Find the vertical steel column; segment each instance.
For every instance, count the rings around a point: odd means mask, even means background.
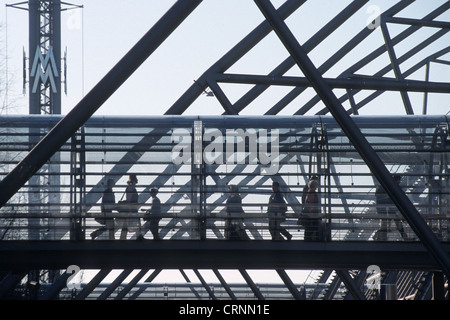
[[[0,208],[46,163],[46,162],[97,110],[135,71],[184,20],[203,0],[178,0],[169,10],[137,43],[105,76],[46,136],[33,148],[30,152],[0,183]]]
[[[429,228],[417,210],[407,197],[399,186],[395,183],[386,167],[354,122],[346,112],[335,95],[326,83],[290,30],[284,22],[278,15],[270,0],[254,0],[261,11],[272,26],[277,35],[310,82],[333,116],[377,179],[389,195],[400,211],[424,245],[442,268],[448,277],[450,277],[450,259],[447,253],[442,247],[440,242]]]

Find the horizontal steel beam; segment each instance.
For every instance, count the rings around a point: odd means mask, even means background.
[[[444,21],[436,21],[421,19],[423,20],[408,18],[390,17],[386,17],[385,21],[389,23],[400,24],[411,25],[425,27],[441,28],[446,29],[450,29],[450,22]]]
[[[327,78],[323,78],[330,88],[361,89],[375,90],[396,91],[423,92],[446,93],[450,93],[450,83],[440,82],[431,82],[412,80],[401,80],[382,78],[356,77],[358,78],[339,78],[335,79]],[[293,86],[304,87],[311,87],[312,85],[306,77],[282,76],[249,75],[239,74],[227,74],[216,75],[215,80],[220,83],[254,84],[263,85]]]
[[[370,265],[378,265],[383,270],[395,269],[416,270],[437,270],[441,269],[421,243],[381,242],[342,242],[266,241],[229,241],[219,240],[197,241],[193,240],[135,241],[127,241],[4,241],[0,243],[0,270],[59,269],[64,269],[71,265],[76,265],[83,269],[180,269],[205,268],[228,269],[276,269],[280,268],[289,269],[365,269]],[[446,252],[450,254],[450,242],[443,245]]]

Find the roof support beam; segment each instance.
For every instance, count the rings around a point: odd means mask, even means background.
[[[316,47],[345,22],[349,18],[365,5],[369,1],[365,0],[360,0],[358,1],[353,1],[330,21],[320,30],[308,40],[305,42],[304,47],[307,52],[311,51]],[[234,107],[238,113],[241,111],[265,91],[270,86],[261,84],[257,84],[238,100],[235,102]],[[268,74],[268,76],[279,76],[283,75],[292,68],[296,64],[290,56]],[[270,109],[269,114],[279,113],[278,112]],[[297,91],[302,91],[306,88],[297,88]],[[280,101],[281,106],[286,104]],[[292,101],[287,96],[286,100]]]
[[[450,22],[443,21],[423,20],[407,18],[393,17],[389,17],[384,20],[388,23],[401,24],[402,24],[418,26],[427,27],[441,28],[450,29]]]
[[[88,296],[100,283],[111,271],[111,269],[104,269],[99,271],[89,283],[85,286],[83,288],[78,294],[75,298],[75,300],[83,300],[87,298]]]
[[[326,61],[317,69],[323,74],[335,65],[335,64],[369,36],[375,29],[364,28]],[[266,114],[277,114],[306,89],[304,88],[295,88],[269,110]],[[412,3],[412,0],[401,1],[393,6],[382,14],[384,16],[391,16],[399,12]],[[362,60],[362,64],[355,71],[359,69],[364,65],[368,63],[384,52],[384,47],[381,47]],[[304,106],[294,114],[305,114],[311,107]],[[307,50],[306,46],[308,42],[305,42],[304,49]],[[351,74],[352,72],[348,71],[345,73]]]
[[[386,23],[382,18],[381,23],[381,28],[385,43],[390,59],[393,71],[395,75],[398,80],[403,81],[404,77],[401,72],[398,60],[395,53],[394,46],[387,27]],[[406,113],[410,115],[414,113],[407,91],[401,91],[400,93],[405,107]]]
[[[410,201],[401,188],[395,183],[386,167],[354,122],[347,113],[337,98],[328,86],[305,52],[283,20],[279,17],[275,9],[269,0],[254,0],[266,18],[272,26],[275,32],[294,59],[303,73],[310,81],[315,90],[348,137],[371,171],[391,198],[416,234],[433,257],[442,268],[448,277],[450,277],[450,257],[414,206]]]
[[[377,49],[343,72],[339,77],[344,77],[353,74],[378,57],[386,51],[386,46],[382,45]],[[445,34],[449,31],[444,29],[437,32],[397,59],[400,64],[414,55]],[[420,30],[420,26],[411,26],[404,31],[392,38],[393,45],[399,43],[419,30]],[[312,108],[320,99],[316,96],[294,114],[304,114]],[[423,18],[430,20],[440,15],[448,9],[448,5],[444,4]],[[358,36],[356,36],[340,50],[333,56],[343,57],[343,54],[337,54],[341,51],[352,42],[351,48],[353,48],[365,38],[360,38],[359,41],[355,41]],[[388,18],[405,8],[403,6],[402,8],[398,8],[394,11],[389,10],[382,14],[382,17]],[[381,76],[392,70],[392,65],[390,64],[378,72],[373,76]],[[378,91],[362,101],[368,102],[372,100],[384,91]],[[325,114],[329,111],[325,108],[316,114]],[[362,107],[363,103],[362,102],[357,104],[358,109]],[[408,70],[402,74],[406,78],[408,75]],[[318,70],[323,73],[323,64]],[[366,32],[367,28],[365,28],[360,34]],[[334,59],[333,65],[338,60]],[[393,7],[396,7],[400,4],[397,4]],[[342,97],[339,101],[343,101]],[[332,59],[330,58],[326,63]]]
[[[411,80],[397,80],[389,78],[354,77],[356,78],[324,78],[325,83],[331,88],[358,89],[393,91],[429,92],[440,93],[450,93],[450,84],[442,82],[434,82]],[[309,87],[312,85],[306,77],[282,76],[270,76],[239,74],[222,74],[216,76],[216,81],[223,83],[255,84],[286,86]]]

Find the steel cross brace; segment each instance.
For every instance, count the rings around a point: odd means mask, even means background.
[[[333,116],[380,183],[426,248],[440,266],[447,276],[450,277],[450,258],[443,248],[440,242],[428,227],[420,214],[401,189],[394,181],[384,164],[351,118],[347,113],[335,95],[326,83],[282,18],[280,18],[270,0],[254,0],[257,5],[281,41],[323,101]]]
[[[384,17],[381,21],[381,28],[384,39],[390,59],[393,70],[396,78],[401,81],[405,80],[400,68],[395,52],[394,48]],[[405,109],[407,114],[414,114],[414,113],[407,91],[400,91],[401,96],[404,104]]]

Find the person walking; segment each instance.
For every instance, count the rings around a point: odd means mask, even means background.
[[[161,240],[160,236],[159,235],[159,223],[162,217],[161,214],[161,204],[160,200],[157,196],[158,192],[158,189],[154,188],[150,188],[150,193],[152,200],[152,205],[151,207],[146,213],[144,220],[149,221],[150,226],[149,228],[153,236],[154,241],[155,240]]]
[[[308,189],[304,197],[303,203],[302,216],[302,223],[305,228],[304,239],[306,241],[319,241],[321,237],[321,226],[320,207],[319,199],[317,191],[319,185],[318,180],[311,179],[308,184]]]
[[[127,183],[127,187],[125,191],[125,212],[129,215],[136,217],[128,217],[124,220],[124,224],[122,228],[120,239],[125,241],[127,238],[128,231],[135,231],[138,240],[142,239],[140,218],[137,217],[138,213],[138,194],[135,186],[138,182],[137,176],[134,174],[130,174]]]
[[[101,218],[97,218],[96,221],[103,225],[101,227],[91,233],[92,240],[93,240],[102,234],[106,231],[108,231],[109,240],[114,240],[114,219],[112,216],[112,212],[115,207],[116,202],[115,201],[115,197],[114,193],[113,188],[115,184],[115,180],[111,178],[107,180],[107,186],[102,195],[102,202],[101,206],[102,216]]]

